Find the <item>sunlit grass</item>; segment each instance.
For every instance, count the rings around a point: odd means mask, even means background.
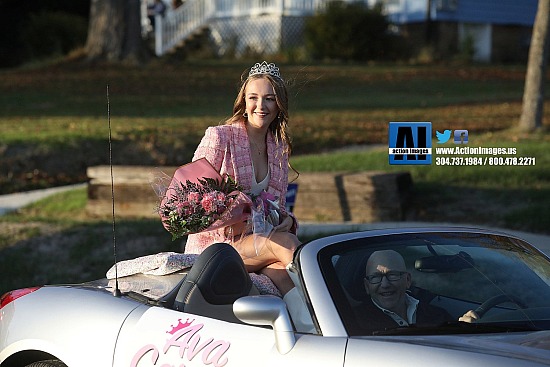
[[[550,158],[548,133],[520,134],[513,129],[520,116],[525,66],[459,65],[335,65],[279,65],[284,77],[290,81],[290,127],[294,145],[292,164],[300,172],[331,171],[353,172],[371,170],[387,172],[408,171],[413,181],[410,197],[411,217],[425,221],[488,224],[548,234],[550,224]],[[19,158],[32,149],[35,159],[43,160],[20,172],[22,178],[44,169],[41,165],[56,160],[69,169],[67,181],[84,178],[86,164],[106,164],[108,155],[108,125],[106,88],[109,84],[114,164],[179,165],[188,161],[207,127],[219,124],[230,114],[241,74],[250,63],[239,62],[202,62],[156,63],[146,67],[114,66],[93,68],[61,63],[40,68],[0,71],[0,166],[10,170],[28,159]],[[48,283],[81,281],[101,277],[112,262],[113,238],[111,218],[94,218],[86,214],[87,190],[79,189],[46,198],[19,211],[0,218],[0,256],[0,292],[15,287]],[[469,129],[471,146],[516,147],[520,156],[536,157],[536,166],[517,167],[497,166],[398,166],[389,165],[387,149],[389,121],[430,121],[434,130]],[[181,242],[173,242],[158,220],[131,220],[117,218],[117,236],[119,260],[162,251],[182,251]],[[46,187],[53,182],[39,176],[25,187]],[[0,178],[0,185],[14,190],[12,177],[8,173]],[[550,104],[547,100],[544,111],[544,125],[550,122]]]

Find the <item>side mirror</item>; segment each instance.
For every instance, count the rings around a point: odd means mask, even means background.
[[[233,311],[236,317],[243,322],[253,325],[266,326],[271,326],[274,330],[277,349],[282,354],[288,353],[294,346],[296,341],[292,324],[284,301],[279,297],[268,295],[262,295],[258,296],[248,296],[237,299],[233,305]]]

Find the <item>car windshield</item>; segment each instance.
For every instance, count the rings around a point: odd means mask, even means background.
[[[437,233],[403,234],[361,238],[335,244],[320,251],[319,258],[321,269],[332,297],[348,333],[355,336],[362,335],[417,333],[423,334],[468,333],[550,329],[550,264],[547,258],[522,241],[504,236],[473,233]],[[391,269],[387,275],[376,270],[366,275],[367,260],[375,251],[394,250],[403,259],[405,269]],[[397,299],[401,284],[406,290],[406,309],[410,310],[409,304],[419,301],[414,316],[401,313],[404,323],[400,323],[396,306],[392,302]],[[459,322],[459,318],[471,310],[475,311],[479,317],[474,323]]]

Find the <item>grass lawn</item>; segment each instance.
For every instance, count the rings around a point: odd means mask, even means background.
[[[293,164],[300,172],[315,171],[408,170],[413,177],[414,193],[409,219],[497,226],[550,234],[550,171],[549,134],[543,131],[535,134],[519,134],[513,128],[519,119],[525,69],[520,66],[280,65],[282,75],[290,81],[292,135],[294,140]],[[114,164],[177,165],[188,162],[206,127],[220,123],[230,113],[241,73],[250,63],[207,62],[165,63],[158,61],[146,67],[115,66],[91,68],[76,64],[59,64],[37,68],[0,71],[0,193],[85,181],[85,167],[108,163],[108,136],[106,91],[109,84]],[[109,220],[85,217],[86,190],[75,190],[52,198],[0,219],[0,291],[31,284],[81,281],[102,276],[112,262],[112,226]],[[388,164],[387,139],[388,121],[431,121],[434,130],[469,129],[471,146],[518,148],[517,156],[536,157],[536,166],[392,166]],[[157,221],[134,221],[120,219],[116,231],[120,259],[163,251],[180,251],[182,244],[173,242]],[[545,125],[550,125],[550,102],[545,105]],[[372,144],[381,149],[362,149]]]

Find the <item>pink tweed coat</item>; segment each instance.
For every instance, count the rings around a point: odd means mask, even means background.
[[[252,160],[248,135],[244,123],[235,123],[231,125],[222,125],[208,128],[206,132],[194,154],[193,161],[202,158],[206,158],[220,174],[227,174],[235,179],[243,188],[245,192],[249,192],[252,184]],[[270,177],[267,191],[280,199],[279,203],[284,212],[285,200],[288,183],[288,154],[284,152],[283,143],[277,143],[272,134],[268,132],[267,139],[267,148]],[[186,244],[185,253],[201,253],[207,246],[217,242],[231,242],[232,238],[227,238],[223,229],[189,235]]]

